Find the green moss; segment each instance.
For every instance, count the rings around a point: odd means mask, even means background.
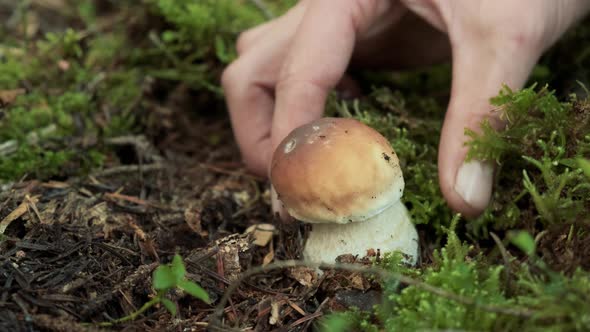
[[[483,124],[481,133],[466,131],[470,137],[468,158],[494,161],[499,165],[500,169],[492,207],[478,220],[471,225],[474,234],[486,234],[489,228],[504,229],[524,223],[527,228],[535,227],[538,220],[544,225],[574,223],[588,218],[586,212],[590,207],[590,181],[582,175],[582,170],[576,162],[576,158],[587,156],[590,152],[588,148],[590,125],[590,114],[587,102],[574,99],[562,102],[546,87],[539,89],[533,86],[515,92],[505,87],[497,97],[492,100],[507,123],[506,129],[502,131],[495,131],[488,122]],[[539,218],[522,219],[523,212],[539,214]]]
[[[237,2],[233,0],[207,0],[198,2],[187,0],[148,0],[153,13],[164,18],[168,25],[164,30],[150,35],[150,39],[156,47],[148,52],[137,53],[139,63],[151,63],[158,62],[158,68],[150,67],[148,71],[150,75],[162,79],[174,81],[181,81],[196,89],[207,89],[216,94],[219,99],[223,94],[219,86],[219,78],[222,68],[236,57],[235,43],[239,33],[268,19],[264,10],[257,7],[250,1]],[[272,9],[271,15],[279,13],[293,5],[295,1],[273,1],[266,3],[268,11]]]
[[[40,179],[60,173],[61,167],[72,157],[72,153],[67,151],[53,151],[32,145],[21,145],[14,153],[7,157],[0,158],[0,179],[16,179],[20,178],[26,174],[28,174],[34,177]]]
[[[447,245],[433,253],[434,261],[417,268],[404,267],[396,254],[387,254],[379,265],[387,270],[404,273],[437,288],[495,308],[514,309],[514,314],[459,303],[450,298],[432,293],[416,286],[405,287],[400,292],[397,281],[384,281],[386,300],[375,312],[378,323],[352,313],[343,316],[354,330],[412,331],[429,329],[488,330],[560,331],[567,330],[584,331],[588,329],[588,284],[589,272],[579,269],[572,275],[550,270],[540,258],[531,259],[530,264],[518,262],[512,257],[509,268],[494,255],[483,255],[489,245],[486,241],[491,231],[500,232],[517,228],[527,229],[535,236],[540,232],[549,231],[551,225],[568,225],[588,221],[586,210],[590,210],[590,179],[583,174],[588,165],[578,161],[589,156],[590,109],[588,101],[573,97],[561,102],[550,89],[533,86],[517,91],[504,89],[492,100],[508,124],[504,131],[496,131],[486,122],[481,133],[469,132],[469,158],[495,161],[500,166],[492,204],[482,217],[462,224],[458,230],[439,190],[436,176],[436,154],[443,112],[426,98],[419,103],[414,96],[402,96],[402,92],[382,88],[374,90],[368,98],[347,102],[338,101],[332,97],[328,103],[329,115],[352,116],[375,128],[388,138],[398,153],[406,181],[403,201],[409,206],[415,223],[422,224],[428,243],[441,241],[431,234],[447,234]],[[471,237],[473,245],[462,243],[458,235]],[[535,314],[516,314],[522,310]],[[569,301],[561,307],[563,297]]]
[[[590,274],[578,268],[572,276],[567,277],[559,273],[553,273],[543,279],[527,270],[522,272],[523,276],[517,281],[520,294],[517,299],[521,304],[534,308],[538,315],[528,322],[521,322],[524,330],[565,331],[586,331],[590,329],[590,289]]]
[[[5,143],[12,142],[16,149],[4,156],[0,167],[0,179],[6,180],[17,179],[26,174],[32,174],[41,179],[61,173],[63,164],[70,161],[78,161],[85,165],[95,164],[96,158],[90,158],[91,162],[86,162],[86,156],[74,153],[67,138],[75,135],[77,130],[85,128],[92,132],[92,124],[88,117],[92,112],[94,107],[89,95],[79,92],[67,92],[58,96],[47,96],[37,93],[33,93],[19,97],[14,104],[6,110],[5,115],[0,121],[0,140]],[[89,154],[96,154],[96,152],[89,152]],[[84,129],[84,134],[89,133]]]
[[[410,268],[402,264],[401,255],[389,254],[377,264],[382,268],[407,275],[437,289],[438,293],[423,288],[419,285],[410,285],[401,289],[397,280],[384,280],[384,302],[377,306],[374,317],[354,309],[345,312],[329,315],[324,325],[345,326],[347,331],[401,331],[446,330],[491,331],[503,330],[542,331],[587,331],[590,327],[590,272],[578,269],[570,276],[550,270],[532,251],[529,263],[496,265],[481,253],[474,255],[474,246],[461,241],[455,231],[459,218],[454,218],[447,232],[446,246],[434,252],[434,260],[430,265],[419,269]],[[458,296],[470,302],[466,303],[456,300],[451,296]]]
[[[0,119],[0,143],[9,148],[2,157],[0,181],[16,180],[26,174],[43,179],[58,175],[67,175],[83,173],[101,165],[109,152],[108,147],[99,143],[103,138],[133,133],[139,125],[135,115],[141,102],[143,74],[139,69],[118,68],[115,64],[126,65],[129,52],[121,52],[128,40],[123,30],[115,30],[111,33],[95,35],[89,30],[69,28],[64,31],[51,32],[29,45],[29,49],[17,48],[11,51],[22,56],[7,56],[0,61],[0,89],[27,88],[27,92],[5,108]],[[92,24],[92,8],[82,8],[88,14],[85,18],[88,24]],[[96,142],[96,144],[81,146],[82,142]],[[106,118],[102,121],[95,121],[99,118]]]
[[[405,288],[398,294],[390,294],[388,299],[392,304],[382,309],[383,325],[387,331],[412,331],[426,329],[492,330],[496,328],[497,313],[485,311],[475,306],[462,305],[451,299],[445,298],[439,295],[427,292],[415,286]],[[429,285],[472,299],[479,303],[483,303],[491,305],[512,305],[511,301],[505,298],[501,289],[501,274],[503,270],[502,266],[481,267],[477,259],[467,260],[465,256],[452,253],[448,244],[437,256],[434,266],[424,270],[421,279]],[[461,251],[466,251],[468,247],[461,244]],[[383,310],[390,307],[393,312]]]
[[[120,54],[120,52],[124,52],[124,47],[127,41],[128,42],[124,33],[117,31],[117,33],[108,33],[102,34],[89,41],[88,48],[84,63],[86,67],[91,67],[111,64]]]
[[[186,0],[158,0],[153,2],[161,15],[178,28],[176,31],[170,30],[166,30],[166,41],[189,41],[193,42],[209,40],[205,47],[200,47],[197,51],[206,52],[208,47],[215,47],[215,40],[217,36],[231,37],[246,28],[262,22],[265,19],[262,13],[252,6],[241,4],[231,0],[208,0],[197,2]]]
[[[9,89],[14,89],[19,87],[22,80],[27,77],[28,69],[25,63],[18,61],[16,57],[8,55],[3,59],[0,54],[0,90]]]
[[[82,33],[71,28],[69,28],[62,32],[48,32],[45,36],[45,38],[38,41],[37,44],[41,56],[45,56],[54,59],[66,59],[70,58],[75,59],[83,56],[83,51],[80,42],[82,38]]]
[[[371,322],[371,318],[369,314],[353,308],[353,309],[347,311],[329,314],[318,322],[319,331],[324,332],[350,332],[354,331],[377,332],[380,330]]]

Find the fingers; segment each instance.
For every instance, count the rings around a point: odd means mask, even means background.
[[[465,130],[467,128],[479,133],[481,120],[488,119],[496,129],[501,129],[504,124],[500,121],[497,113],[493,111],[488,99],[498,94],[503,83],[514,89],[518,89],[522,87],[541,53],[539,49],[509,42],[491,43],[477,42],[453,47],[453,77],[451,98],[443,126],[438,157],[440,187],[447,201],[452,208],[468,217],[476,217],[487,207],[491,197],[493,182],[494,164],[476,160],[465,162],[465,157],[467,152]]]
[[[246,166],[251,172],[261,176],[266,176],[271,153],[270,136],[274,104],[274,89],[287,47],[304,10],[303,6],[296,6],[280,18],[243,33],[240,37],[237,46],[239,53],[239,57],[225,69],[221,79],[224,91],[235,138]]]
[[[278,57],[277,53],[281,51],[271,43],[265,43],[252,52],[246,53],[228,67],[222,75],[222,82],[234,135],[244,162],[249,170],[258,175],[265,176],[267,164],[269,159],[270,143],[270,132],[274,103],[271,89],[275,78],[273,72],[279,69],[280,65],[273,57]],[[278,39],[276,43],[282,43]]]
[[[465,128],[481,133],[480,122],[487,118],[496,129],[501,129],[504,125],[493,111],[488,99],[498,94],[503,83],[514,89],[522,88],[539,57],[563,32],[590,9],[590,1],[559,2],[545,1],[532,6],[528,1],[457,1],[436,1],[437,15],[426,15],[429,22],[441,18],[451,39],[453,58],[453,78],[451,98],[443,127],[439,148],[439,178],[441,189],[447,201],[452,208],[468,217],[476,217],[488,206],[492,194],[494,166],[491,162],[477,161],[465,161],[467,150]],[[428,1],[407,0],[411,4],[436,4]],[[412,8],[424,16],[426,11]]]
[[[276,87],[276,103],[271,134],[272,148],[276,147],[287,134],[295,128],[321,117],[323,113],[326,99],[330,90],[335,87],[342,78],[351,58],[357,35],[366,30],[376,18],[390,6],[391,1],[372,1],[350,0],[342,1],[335,5],[333,1],[318,0],[309,2],[302,20],[292,41],[288,54],[282,67],[279,80]]]
[[[301,19],[306,7],[306,1],[300,1],[297,5],[290,9],[284,14],[277,18],[249,29],[241,33],[236,42],[236,48],[239,55],[241,55],[257,46],[265,39],[273,39],[273,35],[279,33],[287,33],[290,37],[294,34],[296,27]]]

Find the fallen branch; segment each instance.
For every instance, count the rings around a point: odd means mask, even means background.
[[[114,167],[106,169],[91,174],[96,177],[112,176],[113,175],[125,173],[148,172],[161,170],[166,169],[166,165],[160,163],[141,165],[127,165]]]
[[[246,271],[242,274],[230,285],[214,310],[209,327],[221,331],[229,331],[228,327],[224,327],[222,321],[222,316],[226,305],[232,294],[244,280],[257,274],[270,272],[270,271],[294,267],[307,267],[311,268],[345,270],[352,272],[357,272],[376,275],[384,279],[394,279],[403,284],[416,287],[431,293],[464,305],[475,307],[484,311],[525,318],[529,318],[535,315],[536,311],[528,308],[491,305],[478,302],[475,299],[460,295],[431,285],[416,279],[397,273],[389,271],[376,267],[368,267],[355,264],[346,264],[342,263],[334,264],[320,264],[303,261],[293,260],[285,260],[253,268]]]
[[[143,135],[125,135],[127,136],[122,136],[106,139],[105,142],[107,144],[119,146],[124,145],[129,145],[133,146],[136,152],[140,159],[150,162],[160,162],[165,159],[160,155],[158,151],[148,139]]]

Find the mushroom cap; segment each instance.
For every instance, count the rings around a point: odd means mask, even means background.
[[[282,141],[274,152],[271,164],[270,177],[279,199],[292,217],[307,223],[336,223],[340,224],[363,221],[374,216],[398,201],[403,194],[404,184],[402,172],[397,155],[386,138],[372,128],[356,120],[348,118],[330,118],[326,117],[296,128]]]

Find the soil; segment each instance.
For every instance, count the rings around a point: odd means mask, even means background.
[[[0,331],[226,331],[236,328],[255,331],[308,331],[329,311],[359,307],[367,310],[380,300],[381,289],[378,282],[366,275],[350,271],[325,270],[321,275],[307,267],[287,267],[266,271],[241,281],[240,274],[274,262],[299,258],[307,228],[298,223],[283,224],[271,213],[268,180],[248,173],[241,162],[226,112],[207,94],[200,94],[181,84],[172,88],[167,85],[166,99],[160,96],[159,87],[153,87],[143,101],[146,127],[142,134],[117,137],[107,142],[116,152],[117,158],[107,161],[106,167],[84,176],[65,176],[48,181],[26,177],[12,184],[0,187],[0,226],[4,237],[0,244]],[[175,318],[162,306],[153,307],[134,320],[109,327],[98,327],[97,323],[111,321],[134,312],[156,295],[152,285],[152,274],[158,265],[168,263],[177,252],[184,258],[188,278],[202,286],[211,297],[211,305],[174,289],[166,296],[180,308]],[[538,240],[541,253],[550,266],[570,274],[577,265],[590,270],[590,235],[570,242],[564,236],[569,230],[554,228]],[[430,264],[435,244],[419,225],[422,237],[421,263]],[[58,30],[69,25],[52,13],[45,16],[56,20],[41,20],[40,25]],[[229,287],[237,285],[218,318],[216,309]],[[13,4],[0,0],[0,18],[6,16]],[[262,233],[272,230],[272,239],[248,230],[258,226]],[[341,262],[369,264],[357,258],[344,256]],[[0,104],[8,97],[0,95]]]
[[[155,295],[151,283],[152,273],[159,263],[168,263],[176,252],[184,258],[189,278],[198,283],[208,292],[212,300],[211,306],[178,291],[168,295],[180,308],[178,317],[174,318],[162,307],[150,310],[134,321],[110,327],[106,330],[140,330],[151,331],[206,330],[214,308],[229,285],[244,271],[277,260],[295,259],[299,257],[305,229],[300,224],[281,224],[271,214],[267,180],[254,177],[243,168],[226,115],[196,118],[184,108],[170,106],[172,127],[153,136],[128,136],[114,141],[120,159],[128,162],[93,172],[87,176],[45,182],[25,178],[0,193],[0,220],[9,221],[0,250],[1,256],[0,331],[80,331],[97,329],[82,324],[86,322],[105,322],[130,314]],[[255,330],[307,330],[328,309],[342,310],[356,304],[361,293],[368,303],[377,302],[379,286],[358,273],[329,271],[320,276],[310,268],[287,268],[258,275],[244,281],[224,309],[223,323],[232,326],[250,327]],[[246,231],[251,225],[274,224],[274,235],[269,242],[256,244],[256,237]],[[219,136],[218,141],[206,140],[214,134]]]

